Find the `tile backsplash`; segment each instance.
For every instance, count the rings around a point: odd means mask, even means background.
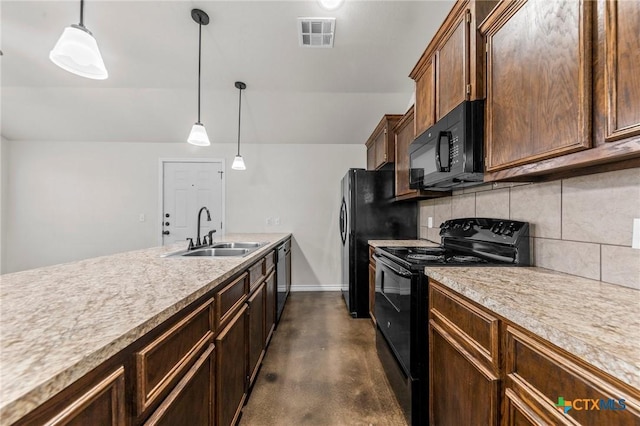
[[[532,242],[533,264],[537,266],[633,288],[640,289],[640,250],[631,248],[633,219],[640,218],[640,168],[631,169],[578,177],[543,183],[505,183],[489,184],[457,191],[450,197],[420,201],[419,237],[439,242],[439,225],[449,218],[478,217],[508,218],[530,222]],[[433,228],[428,228],[428,217],[433,217]]]

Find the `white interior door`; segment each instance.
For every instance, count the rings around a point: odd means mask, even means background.
[[[202,207],[208,207],[212,221],[208,222],[206,212],[202,211],[201,222],[201,238],[211,230],[216,229],[215,237],[222,234],[224,205],[223,189],[224,185],[224,176],[222,162],[197,162],[163,161],[163,200],[162,223],[162,241],[163,245],[184,241],[188,238],[193,238],[196,243],[198,213]]]

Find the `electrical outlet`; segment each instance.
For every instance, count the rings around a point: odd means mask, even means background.
[[[267,217],[265,220],[266,225],[272,225],[273,221],[272,217]]]
[[[144,213],[140,213],[139,216],[139,222],[143,222],[147,219],[146,218]]]
[[[633,221],[632,244],[632,248],[635,249],[640,249],[640,218],[634,218]]]
[[[428,217],[427,223],[427,227],[429,228],[433,228],[433,217]]]
[[[275,225],[279,225],[281,224],[280,217],[275,217],[274,222]]]

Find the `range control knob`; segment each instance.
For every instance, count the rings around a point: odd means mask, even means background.
[[[462,227],[463,231],[467,231],[471,229],[471,222],[465,222]]]

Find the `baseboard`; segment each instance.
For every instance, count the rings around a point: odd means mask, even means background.
[[[291,285],[291,292],[310,292],[314,291],[331,292],[336,292],[341,291],[341,285]]]

